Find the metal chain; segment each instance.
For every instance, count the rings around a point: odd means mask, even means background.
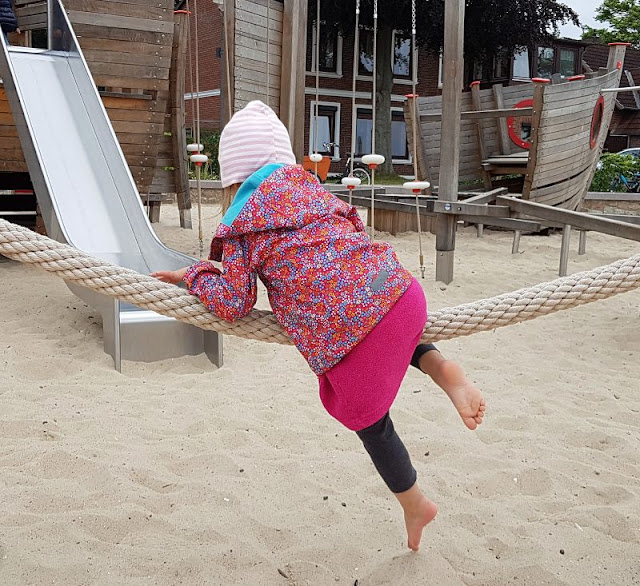
[[[418,148],[417,144],[418,140],[417,133],[418,116],[417,89],[417,77],[418,71],[417,66],[416,29],[416,0],[412,0],[412,25],[411,44],[412,66],[412,101],[411,105],[412,113],[413,156],[414,181],[419,181],[418,172]],[[416,191],[416,216],[418,236],[419,252],[419,262],[422,278],[425,279],[425,270],[423,248],[421,222],[419,193]]]
[[[359,28],[360,6],[360,0],[357,0],[356,5],[356,14],[354,38],[353,64],[352,85],[352,124],[351,147],[350,167],[349,176],[353,177],[357,128],[356,86],[356,80],[358,71],[359,55],[360,50],[359,45]],[[350,205],[351,203],[351,189],[350,191]]]
[[[412,0],[412,34],[415,35],[416,33],[416,7],[415,0]]]

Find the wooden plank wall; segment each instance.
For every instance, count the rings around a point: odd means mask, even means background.
[[[538,138],[535,156],[536,163],[531,182],[531,191],[524,196],[536,202],[576,209],[589,187],[594,167],[601,153],[615,105],[615,93],[604,93],[604,112],[598,142],[593,149],[590,143],[593,113],[600,96],[600,90],[618,87],[620,79],[620,70],[616,70],[589,79],[544,87],[543,106],[537,133]]]
[[[105,105],[139,191],[142,195],[149,191],[158,163],[158,147],[165,129],[165,120],[169,107],[169,85],[174,27],[173,0],[65,0],[64,4],[96,84],[100,88]],[[32,30],[46,27],[46,3],[41,0],[16,0],[16,13],[23,30]],[[163,159],[162,167],[171,166]],[[0,138],[7,131],[0,128]]]
[[[19,22],[21,30],[26,31],[37,29],[42,29],[47,27],[47,4],[46,0],[14,0],[14,4],[15,12]]]
[[[235,0],[234,83],[235,91],[234,110],[238,110],[245,106],[249,101],[259,99],[267,103],[267,1],[269,6],[269,88],[268,103],[279,115],[280,93],[280,80],[282,45],[283,4],[274,0]]]
[[[421,148],[422,157],[428,167],[428,176],[434,185],[439,185],[440,161],[441,121],[422,120],[422,115],[427,114],[440,113],[442,108],[442,98],[438,96],[418,98],[418,110],[420,115],[419,134],[422,143]],[[460,181],[482,180],[482,172],[480,150],[478,146],[478,134],[476,122],[471,120],[461,120],[460,164]],[[489,157],[501,154],[500,129],[499,119],[486,119],[483,123],[483,135],[486,154]],[[522,100],[532,98],[533,90],[530,83],[502,88],[503,108],[512,108]],[[484,110],[498,109],[494,90],[488,89],[479,91],[480,108]],[[474,111],[471,92],[464,92],[462,98],[462,111]],[[526,151],[514,144],[510,146],[512,153]],[[411,132],[408,136],[410,153],[413,149]]]
[[[174,25],[172,0],[130,0],[126,3],[114,0],[65,0],[65,6],[97,86],[105,89],[104,98],[111,120],[135,181],[141,194],[146,194],[149,190],[156,170],[159,144],[163,135],[169,95],[169,79]]]
[[[187,210],[191,208],[189,188],[185,126],[185,109],[184,96],[186,65],[187,39],[189,23],[187,14],[176,15],[175,28],[173,39],[168,110],[164,119],[164,130],[159,145],[156,169],[150,189],[151,194],[161,194],[176,193],[180,210]]]
[[[27,172],[27,168],[17,131],[15,127],[7,98],[1,82],[0,84],[0,172]]]

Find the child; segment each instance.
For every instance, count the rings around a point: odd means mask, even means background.
[[[443,358],[433,345],[418,345],[426,320],[426,301],[420,284],[400,264],[390,244],[371,241],[355,209],[326,191],[311,174],[296,165],[287,130],[268,106],[256,100],[234,115],[220,136],[219,157],[222,187],[229,187],[235,196],[211,243],[210,260],[222,261],[222,273],[210,262],[199,262],[183,269],[152,273],[160,280],[173,283],[185,281],[191,293],[198,296],[213,314],[230,321],[246,315],[256,303],[257,277],[265,284],[273,312],[318,377],[320,398],[327,411],[341,423],[358,434],[380,475],[403,507],[409,548],[418,551],[423,529],[435,516],[438,508],[420,492],[408,452],[395,431],[388,412],[410,363],[429,375],[447,393],[468,428],[475,429],[482,421],[486,405],[479,390],[470,383],[458,365]]]
[[[7,34],[14,32],[21,34],[13,8],[13,0],[0,0],[0,26],[7,46],[9,43]]]

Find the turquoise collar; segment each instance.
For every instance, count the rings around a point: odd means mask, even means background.
[[[283,164],[273,163],[264,166],[249,177],[244,181],[236,194],[232,203],[223,217],[220,223],[230,227],[243,208],[249,198],[253,193],[261,184],[265,180],[273,173],[286,165]]]

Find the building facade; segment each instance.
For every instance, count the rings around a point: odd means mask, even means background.
[[[356,161],[371,152],[373,65],[372,56],[373,32],[366,28],[360,28],[358,48],[354,47],[354,33],[339,33],[320,24],[319,31],[309,17],[306,52],[305,113],[304,151],[308,154],[318,152],[331,159],[330,174],[341,175],[346,168],[353,147]],[[558,81],[606,65],[608,47],[572,39],[556,39],[551,43],[536,46],[494,59],[489,63],[467,63],[465,71],[465,90],[474,81],[480,81],[482,87],[528,83],[534,78],[546,78]],[[192,129],[195,110],[195,53],[197,49],[200,65],[199,69],[200,127],[206,130],[218,130],[223,124],[221,104],[224,93],[223,13],[220,0],[198,2],[198,46],[195,42],[195,14],[191,18],[191,57],[186,78],[186,96],[187,128]],[[413,56],[410,37],[394,30],[391,57],[393,80],[391,95],[391,142],[394,171],[400,175],[413,176],[412,156],[407,147],[407,132],[411,132],[404,120],[404,107],[413,86],[413,58],[417,59],[416,91],[419,96],[437,96],[442,90],[442,62],[439,54],[420,49]],[[639,103],[632,94],[621,94],[620,103],[612,124],[612,139],[607,145],[612,151],[640,144],[640,122],[636,122]],[[635,82],[640,82],[640,52],[629,49],[624,67],[630,70]],[[353,94],[355,61],[355,108]],[[624,85],[629,77],[623,75]]]

